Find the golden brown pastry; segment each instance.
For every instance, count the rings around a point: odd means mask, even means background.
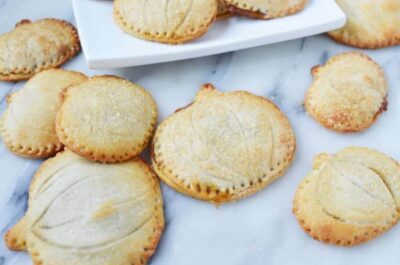
[[[15,81],[28,79],[37,73],[45,69],[56,68],[77,54],[80,49],[80,44],[78,34],[73,25],[65,21],[56,19],[44,19],[33,22],[28,20],[24,20],[17,24],[14,30],[0,36],[0,80],[5,81]]]
[[[236,14],[261,19],[268,19],[285,16],[298,12],[304,8],[308,0],[284,0],[286,1],[278,0],[224,0],[230,12]]]
[[[114,76],[96,76],[79,85],[71,87],[64,93],[64,101],[56,119],[56,130],[59,140],[72,151],[87,158],[95,161],[108,162],[125,161],[139,154],[146,146],[152,135],[157,118],[157,107],[155,101],[148,92],[139,86],[127,80]]]
[[[224,93],[217,90],[210,84],[206,84],[199,91],[193,103],[170,116],[159,125],[153,138],[152,151],[152,157],[153,167],[159,177],[170,186],[178,191],[195,198],[216,203],[221,203],[246,197],[260,190],[283,174],[293,160],[295,149],[295,138],[289,122],[283,113],[271,102],[265,98],[242,91]]]
[[[172,44],[183,43],[198,38],[207,32],[212,23],[214,22],[217,14],[217,4],[216,0],[199,0],[181,1],[173,0],[169,1],[157,0],[148,1],[138,0],[114,0],[114,18],[117,24],[123,31],[142,39]]]
[[[56,115],[61,105],[61,94],[62,90],[70,86],[79,84],[87,80],[86,76],[80,73],[58,69],[49,69],[41,72],[32,77],[21,90],[9,96],[8,101],[9,104],[0,121],[0,133],[6,146],[14,153],[21,156],[33,158],[40,158],[52,156],[64,147],[59,141],[55,129],[55,123]]]
[[[293,211],[303,229],[312,237],[326,243],[348,246],[358,244],[373,239],[393,226],[399,220],[400,200],[400,167],[398,163],[387,156],[374,150],[364,148],[351,147],[342,150],[335,155],[321,154],[315,157],[313,169],[300,184],[294,199]]]
[[[28,211],[23,219],[6,234],[5,240],[8,247],[12,249],[21,250],[27,249],[32,258],[34,264],[45,264],[106,265],[145,264],[155,250],[163,230],[164,223],[162,198],[157,179],[149,167],[138,158],[130,161],[116,164],[102,164],[89,161],[67,150],[48,160],[39,168],[30,187]]]
[[[342,28],[328,33],[333,39],[341,43],[356,47],[373,49],[400,44],[400,0],[336,0],[336,1],[345,13],[347,17],[347,24]]]
[[[223,19],[229,17],[231,15],[224,1],[222,0],[217,0],[217,5],[218,3],[217,10],[217,19]]]
[[[317,66],[312,69],[314,80],[306,95],[305,102],[305,107],[314,119],[327,128],[341,132],[355,132],[363,130],[371,126],[380,114],[387,109],[387,85],[383,71],[380,66],[367,56],[363,54],[355,52],[350,52],[337,55],[329,59],[324,66]]]

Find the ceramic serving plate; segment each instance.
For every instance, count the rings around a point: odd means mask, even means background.
[[[231,51],[294,39],[317,34],[342,27],[345,23],[346,19],[345,15],[333,0],[310,0],[305,9],[299,13],[291,16],[269,20],[257,20],[244,17],[233,17],[216,22],[204,36],[194,41],[181,45],[171,45],[145,41],[124,33],[113,21],[113,0],[73,0],[73,6],[78,29],[85,57],[90,68],[116,68],[149,64],[186,59]]]

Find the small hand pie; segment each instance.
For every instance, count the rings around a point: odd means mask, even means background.
[[[59,140],[72,151],[87,158],[95,161],[108,162],[125,161],[139,154],[146,146],[152,135],[157,118],[157,105],[149,93],[139,86],[127,80],[114,76],[96,76],[79,85],[71,87],[64,93],[64,101],[56,119],[56,130]]]
[[[169,185],[178,191],[195,198],[216,203],[221,203],[246,197],[258,191],[283,174],[290,164],[294,156],[295,148],[295,138],[289,122],[283,113],[271,102],[265,98],[242,91],[226,93],[219,92],[212,85],[208,84],[201,88],[194,102],[185,108],[179,110],[160,124],[153,139],[152,152],[153,167],[159,177]]]
[[[333,39],[341,43],[357,47],[373,49],[400,44],[400,0],[335,0],[345,13],[347,17],[347,24],[342,28],[328,33]]]
[[[399,220],[400,200],[400,167],[398,163],[387,156],[371,149],[350,147],[343,150],[334,155],[320,154],[314,160],[313,169],[301,183],[295,196],[293,210],[302,228],[312,237],[326,243],[349,246],[361,243],[374,238],[386,231]]]
[[[61,106],[61,91],[70,86],[79,84],[87,80],[86,76],[80,73],[58,69],[51,69],[39,73],[30,79],[23,88],[9,97],[8,100],[9,105],[2,117],[0,121],[0,133],[6,146],[14,153],[25,157],[36,158],[41,158],[51,156],[62,149],[63,145],[59,141],[56,134],[55,125],[56,114]]]
[[[284,0],[286,1],[278,0],[224,0],[230,12],[240,15],[261,19],[268,19],[285,16],[298,12],[304,8],[308,0]]]
[[[355,132],[363,130],[371,126],[380,114],[387,109],[387,85],[383,71],[380,66],[367,56],[360,53],[353,52],[349,53],[345,53],[335,56],[328,60],[324,66],[318,66],[313,68],[314,81],[306,94],[305,103],[305,107],[314,119],[327,128],[341,132]]]
[[[181,1],[173,0],[169,1],[159,0],[146,1],[140,0],[114,0],[114,18],[119,27],[127,33],[143,39],[148,40],[172,44],[183,43],[198,38],[208,31],[208,29],[215,20],[217,13],[217,0],[199,0]]]
[[[80,44],[78,34],[75,28],[69,23],[63,20],[51,19],[42,19],[32,23],[28,20],[24,20],[19,23],[13,31],[4,34],[0,36],[0,80],[5,81],[15,81],[28,79],[35,74],[45,69],[54,68],[59,66],[79,52],[80,48]]]
[[[163,229],[164,223],[162,198],[156,177],[148,166],[138,158],[132,161],[116,164],[103,164],[91,162],[67,150],[44,162],[37,172],[32,182],[29,193],[29,206],[26,214],[21,221],[6,234],[5,240],[8,247],[15,250],[22,250],[27,249],[31,256],[34,264],[116,265],[137,264],[145,264],[150,256],[154,253]]]

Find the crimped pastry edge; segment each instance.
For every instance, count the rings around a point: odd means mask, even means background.
[[[13,153],[19,156],[26,158],[38,158],[36,159],[44,158],[52,156],[63,149],[63,145],[61,143],[53,144],[49,144],[45,146],[36,147],[32,146],[24,146],[15,142],[9,138],[10,136],[6,128],[5,128],[3,119],[10,114],[7,109],[0,120],[0,133],[3,139],[5,146]]]
[[[149,32],[142,33],[140,29],[135,29],[133,25],[129,26],[127,21],[123,17],[121,13],[118,9],[116,3],[114,3],[113,14],[114,20],[124,32],[137,37],[141,39],[163,43],[170,44],[182,44],[201,37],[206,33],[207,33],[212,24],[216,21],[217,17],[217,4],[215,4],[215,13],[207,24],[203,25],[196,30],[193,31],[189,34],[185,36],[176,36],[174,32],[170,36],[157,32],[160,34],[153,34]]]

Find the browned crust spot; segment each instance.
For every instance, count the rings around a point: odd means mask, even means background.
[[[223,20],[231,17],[232,15],[232,13],[227,10],[226,12],[218,14],[217,16],[217,20]]]
[[[5,234],[4,239],[6,245],[10,250],[17,251],[26,251],[26,241],[17,237],[14,237],[11,230],[10,230]]]

